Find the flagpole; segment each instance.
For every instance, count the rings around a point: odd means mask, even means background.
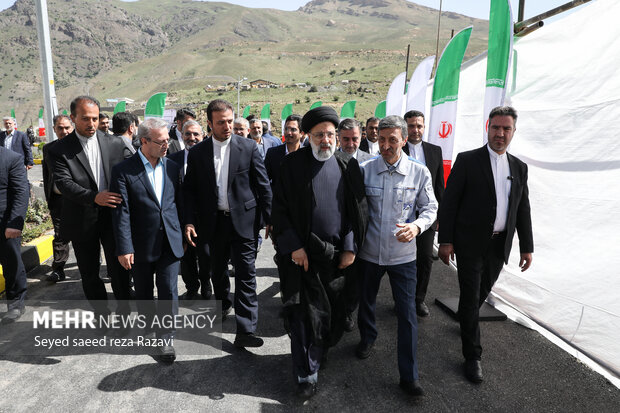
[[[439,56],[438,52],[439,44],[440,27],[442,8],[442,0],[440,0],[440,4],[438,22],[437,36],[436,45],[436,51],[435,56]],[[435,74],[439,58],[436,58],[434,64],[432,73]]]
[[[403,94],[406,94],[407,92],[407,87],[408,71],[410,52],[410,44],[408,44],[407,51],[406,61],[405,80],[405,84]]]

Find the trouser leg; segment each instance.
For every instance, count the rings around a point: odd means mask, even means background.
[[[304,321],[305,317],[302,312],[300,306],[296,306],[288,310],[289,323],[291,340],[291,352],[293,364],[293,374],[298,381],[307,381],[316,382],[318,376],[318,372],[323,354],[323,347],[313,344],[310,339],[311,337],[309,325]]]
[[[358,313],[358,324],[361,341],[365,343],[373,343],[376,339],[378,334],[375,319],[376,299],[382,277],[385,271],[385,268],[373,263],[362,260],[360,260],[360,297]]]
[[[244,239],[235,234],[232,245],[233,254],[232,259],[235,270],[235,287],[234,304],[237,327],[237,333],[254,333],[256,329],[258,316],[258,300],[256,290],[256,281],[255,258],[256,257],[255,240]]]
[[[16,238],[6,239],[3,228],[0,235],[0,263],[3,268],[3,273],[5,280],[5,287],[7,299],[8,310],[23,308],[27,289],[27,279],[24,265],[21,256],[21,236]]]
[[[397,355],[400,378],[405,381],[411,382],[418,379],[417,347],[418,331],[418,327],[415,304],[416,288],[416,262],[414,261],[408,263],[386,267],[389,277],[396,309],[398,323],[397,332]]]
[[[463,357],[467,360],[480,360],[482,351],[480,343],[479,317],[481,276],[483,269],[483,259],[481,256],[477,257],[467,257],[457,255],[459,284],[460,290],[458,312],[461,333]]]
[[[417,246],[416,260],[417,274],[416,272],[417,281],[415,302],[422,303],[425,299],[430,278],[433,261],[432,257],[433,251],[433,244],[435,235],[435,231],[430,228],[416,237],[416,248]]]

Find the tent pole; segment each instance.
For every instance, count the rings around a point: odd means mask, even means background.
[[[566,11],[583,4],[592,1],[590,0],[574,0],[570,2],[553,9],[546,12],[533,17],[526,20],[517,22],[514,26],[514,33],[516,34],[523,30],[527,27],[544,19],[549,18],[558,14]]]
[[[432,73],[434,77],[434,73],[435,74],[439,58],[438,53],[439,44],[440,26],[441,19],[442,5],[442,0],[440,0],[440,4],[438,22],[437,36],[436,45],[436,52],[435,56],[436,56],[434,63]]]

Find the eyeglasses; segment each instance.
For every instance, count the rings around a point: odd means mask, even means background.
[[[333,139],[335,136],[335,132],[331,131],[326,131],[328,132],[316,132],[311,134],[313,138],[317,139],[321,139],[324,137],[328,137],[326,138]]]
[[[166,140],[162,142],[157,142],[153,140],[149,139],[148,140],[148,141],[153,143],[159,146],[161,148],[170,146],[169,145],[169,141],[167,140]]]

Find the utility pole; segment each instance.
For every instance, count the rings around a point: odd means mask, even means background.
[[[58,114],[57,103],[54,83],[52,59],[47,6],[46,0],[35,0],[37,19],[37,26],[42,76],[42,81],[44,100],[44,119],[46,131],[46,138],[48,142],[55,140],[56,138],[53,128],[53,117]]]

